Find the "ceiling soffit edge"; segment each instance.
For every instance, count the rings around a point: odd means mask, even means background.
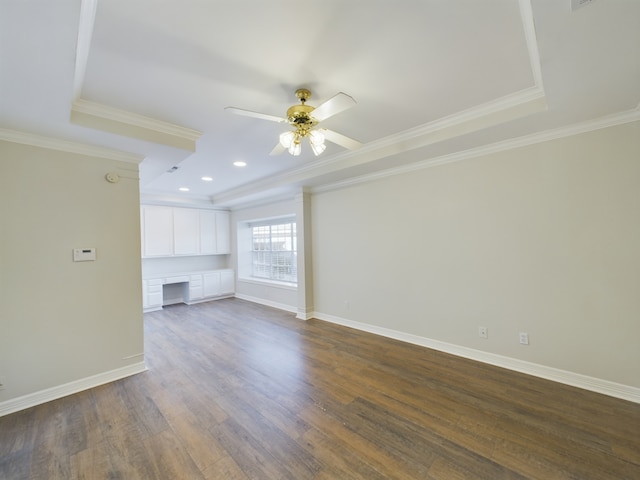
[[[85,76],[93,30],[95,22],[95,18],[97,7],[97,0],[81,0],[80,15],[77,44],[76,49],[76,59],[74,72],[73,93],[73,99],[76,100],[80,98]]]
[[[120,161],[130,163],[139,164],[144,158],[144,156],[127,152],[119,151],[102,147],[88,145],[49,137],[41,136],[36,134],[5,129],[0,129],[0,140],[54,150],[107,159]]]
[[[446,138],[450,138],[461,135],[460,130],[465,133],[495,125],[496,121],[496,115],[501,116],[505,113],[510,117],[497,122],[498,123],[546,110],[547,108],[545,93],[540,87],[534,86],[447,116],[371,143],[366,145],[365,148],[370,145],[374,148],[411,141],[423,137],[431,137],[434,133],[443,131],[447,129],[452,129],[450,133]],[[474,125],[473,130],[465,131],[470,124]]]
[[[221,209],[221,207],[213,206],[210,201],[209,197],[204,195],[177,196],[164,193],[141,192],[140,197],[140,203],[146,205],[160,205],[184,207],[193,207],[209,209]]]
[[[201,132],[116,108],[79,98],[73,102],[71,110],[71,121],[75,124],[139,139],[163,144],[190,151],[195,153],[196,140],[201,136]]]
[[[283,202],[296,202],[296,196],[299,195],[299,189],[293,189],[284,192],[272,193],[268,192],[255,198],[247,199],[246,198],[239,201],[226,203],[226,208],[233,212],[233,211],[242,210],[270,205]],[[216,205],[222,205],[217,203],[216,203]]]
[[[534,85],[542,91],[544,90],[542,78],[542,71],[540,58],[539,54],[537,37],[535,29],[535,24],[531,4],[531,0],[519,0],[522,25],[528,52],[530,65],[532,72],[534,83]]]
[[[633,109],[572,125],[523,136],[463,151],[428,159],[405,166],[387,169],[381,171],[309,188],[312,194],[321,193],[392,176],[433,167],[449,163],[462,161],[504,151],[602,129],[624,124],[640,121],[640,105]],[[223,204],[244,205],[241,197],[256,194],[256,184],[252,188],[248,188],[245,193],[225,196],[219,195],[211,198],[212,202]],[[262,190],[267,190],[281,186],[273,180],[269,185],[264,185]]]
[[[201,136],[202,132],[112,107],[87,100],[81,98],[97,9],[97,0],[81,0],[73,88],[73,102],[71,108],[71,122],[82,126],[110,132],[125,136],[170,146],[194,152],[196,148],[196,142]]]
[[[640,106],[631,110],[560,128],[536,133],[503,141],[467,150],[433,158],[400,167],[396,167],[311,188],[311,193],[315,194],[339,189],[383,178],[411,172],[450,163],[462,161],[536,144],[590,132],[597,130],[640,121]]]
[[[547,108],[545,95],[538,86],[529,88],[423,125],[364,145],[356,150],[346,152],[296,168],[292,170],[235,188],[214,196],[214,201],[224,203],[252,194],[257,189],[271,188],[293,182],[299,182],[313,177],[367,163],[389,156],[395,155],[459,136],[545,110]]]

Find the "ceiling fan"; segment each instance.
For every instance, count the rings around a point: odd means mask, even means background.
[[[341,92],[335,95],[317,107],[305,104],[311,96],[311,92],[307,89],[301,88],[294,92],[301,103],[290,107],[287,111],[287,117],[285,118],[270,115],[233,107],[228,107],[224,109],[235,114],[277,122],[290,124],[294,129],[281,134],[278,144],[271,150],[270,155],[277,155],[287,150],[291,155],[296,156],[300,155],[302,149],[301,142],[302,138],[308,138],[312,151],[316,156],[320,154],[326,149],[325,139],[347,149],[354,149],[361,146],[360,142],[328,129],[318,127],[320,122],[332,116],[356,105],[356,101],[350,96]]]

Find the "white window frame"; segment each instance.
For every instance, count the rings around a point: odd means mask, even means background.
[[[295,217],[289,217],[248,223],[251,231],[251,278],[259,281],[297,285],[297,230]],[[260,244],[263,248],[255,248]]]

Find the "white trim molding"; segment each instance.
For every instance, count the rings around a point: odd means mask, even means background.
[[[102,373],[36,392],[2,402],[0,404],[0,417],[6,415],[54,400],[86,390],[130,376],[146,371],[147,368],[144,362],[139,362],[124,367]]]
[[[138,164],[144,160],[144,156],[115,150],[102,147],[92,146],[83,144],[39,135],[31,133],[0,128],[0,140],[15,143],[71,153]]]
[[[297,317],[297,319],[306,321],[315,318],[314,312],[313,311],[309,311],[305,309],[300,309],[300,307],[297,311],[296,319]]]
[[[446,164],[474,159],[497,153],[586,133],[616,126],[640,121],[640,106],[633,109],[578,123],[554,129],[543,131],[474,148],[424,160],[403,166],[384,170],[318,186],[310,189],[312,193],[321,193],[344,188],[385,178],[421,170]]]
[[[308,179],[348,168],[366,164],[380,159],[410,151],[476,131],[545,110],[547,106],[545,94],[539,86],[533,86],[416,127],[366,144],[359,148],[317,160],[285,172],[264,178],[226,191],[212,197],[212,202],[225,204],[232,203],[256,192],[280,188],[292,184],[304,184]]]
[[[529,56],[530,67],[531,67],[535,85],[544,92],[542,77],[541,65],[538,47],[538,42],[536,33],[533,13],[531,5],[531,0],[519,0],[521,18]]]
[[[189,151],[195,152],[196,142],[201,136],[202,132],[124,110],[79,98],[73,102],[71,109],[71,122],[78,125],[105,131],[129,137],[170,146]]]
[[[314,312],[313,318],[405,342],[421,346],[465,358],[500,367],[571,386],[625,400],[640,404],[640,388],[634,387],[576,373],[482,351],[386,328],[354,321],[331,315]]]
[[[80,17],[78,32],[78,37],[76,51],[76,59],[74,75],[74,86],[73,95],[74,101],[80,97],[84,81],[88,59],[91,41],[97,8],[97,0],[81,0]]]
[[[271,301],[266,299],[260,298],[238,293],[235,293],[234,297],[239,299],[244,300],[274,308],[292,313],[298,313],[297,307],[289,305]]]

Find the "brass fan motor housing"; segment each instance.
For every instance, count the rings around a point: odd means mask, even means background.
[[[311,116],[311,112],[315,109],[313,106],[303,105],[295,105],[291,107],[287,110],[287,118],[289,123],[295,126],[300,124],[312,126],[312,124],[314,125],[318,122]]]
[[[319,122],[310,115],[315,109],[315,107],[304,104],[311,96],[311,92],[307,89],[298,89],[296,92],[296,97],[300,99],[301,103],[300,105],[294,105],[287,110],[287,121],[293,126],[306,128],[307,130],[316,125]]]

